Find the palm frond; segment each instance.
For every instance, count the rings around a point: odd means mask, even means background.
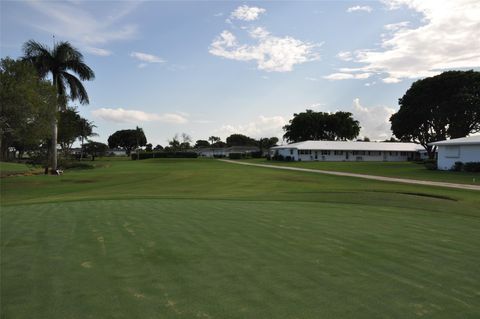
[[[29,40],[23,45],[23,49],[24,55],[23,60],[27,61],[33,64],[36,69],[37,69],[38,73],[41,77],[45,77],[49,72],[54,59],[51,52],[48,47],[44,46],[44,45],[33,40]]]
[[[94,71],[84,63],[82,58],[82,60],[69,60],[65,62],[65,66],[67,70],[70,70],[74,72],[79,76],[81,80],[93,80],[95,77]]]
[[[68,84],[70,89],[70,96],[71,100],[78,100],[82,104],[88,104],[89,102],[89,98],[85,88],[84,87],[80,80],[73,75],[67,72],[62,72],[62,76]]]

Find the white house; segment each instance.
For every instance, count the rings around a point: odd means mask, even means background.
[[[306,141],[273,147],[270,150],[270,156],[280,155],[295,161],[403,161],[420,159],[426,156],[424,150],[420,145],[413,143],[385,142],[334,141]]]
[[[230,146],[232,147],[219,148],[209,147],[205,147],[199,148],[195,150],[200,157],[228,157],[230,153],[234,153],[249,154],[261,151],[258,147],[254,146]]]
[[[455,164],[455,162],[460,162],[464,163],[471,162],[480,162],[480,136],[470,136],[468,137],[458,138],[431,143],[430,145],[437,146],[437,167],[441,170],[450,170]]]

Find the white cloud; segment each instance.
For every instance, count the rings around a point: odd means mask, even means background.
[[[353,59],[352,54],[351,52],[346,51],[342,51],[337,54],[337,58],[338,58],[345,61],[351,61]]]
[[[253,45],[243,44],[239,44],[234,34],[226,30],[214,39],[208,51],[214,55],[229,59],[241,61],[256,61],[258,69],[270,72],[274,71],[279,72],[287,72],[293,70],[294,65],[320,59],[315,49],[321,44],[314,44],[306,42],[287,36],[282,38],[270,35],[264,28],[257,28],[250,32],[250,37],[257,41]]]
[[[282,127],[288,123],[286,119],[281,116],[277,116],[267,117],[262,115],[253,121],[246,124],[237,125],[233,125],[227,124],[222,126],[218,129],[214,131],[214,134],[220,135],[223,138],[225,138],[232,134],[243,134],[254,138],[269,137],[273,137],[273,136],[281,138],[283,136],[283,132]]]
[[[137,60],[141,62],[138,66],[139,68],[143,68],[147,66],[148,64],[153,63],[162,63],[167,62],[160,57],[155,55],[139,52],[133,52],[129,55]]]
[[[91,54],[99,56],[109,56],[113,53],[111,51],[104,49],[92,47],[87,47],[86,46],[85,51],[90,53]]]
[[[333,73],[329,75],[322,77],[324,78],[331,81],[339,80],[354,79],[365,79],[369,78],[372,74],[367,72],[368,73],[360,73],[356,74],[348,73],[344,73],[338,72],[340,73]]]
[[[219,13],[215,13],[214,16],[215,17],[219,17],[223,16],[223,12],[217,12]]]
[[[361,130],[360,135],[364,137],[366,136],[373,140],[384,140],[392,136],[389,119],[392,114],[396,111],[392,108],[384,106],[370,107],[365,107],[360,104],[359,98],[355,98],[353,101],[353,109],[352,113],[354,118],[360,122]]]
[[[130,39],[136,35],[137,29],[136,25],[121,23],[121,20],[135,9],[139,4],[139,2],[122,2],[109,6],[108,12],[102,12],[105,16],[100,16],[97,12],[90,10],[83,6],[84,3],[79,3],[39,1],[31,1],[26,3],[38,13],[28,17],[28,23],[35,28],[41,30],[50,35],[55,34],[58,38],[68,40],[77,46],[92,54],[102,56],[108,56],[112,52],[98,46],[104,46],[114,41],[118,41]]]
[[[250,7],[246,5],[242,5],[237,8],[231,13],[230,18],[233,19],[241,20],[246,21],[253,21],[258,19],[260,14],[262,14],[266,12],[266,10],[262,8],[256,7]]]
[[[183,124],[188,122],[188,119],[181,115],[180,114],[170,113],[161,114],[149,113],[138,110],[128,110],[121,108],[101,108],[92,111],[93,115],[107,121],[121,123],[131,123],[146,122],[155,121],[174,124]]]
[[[360,68],[363,72],[379,73],[385,83],[396,83],[406,78],[416,78],[436,75],[444,70],[464,68],[480,68],[480,6],[480,2],[476,0],[438,1],[408,0],[385,0],[387,5],[391,10],[404,6],[423,15],[422,25],[415,27],[410,27],[407,21],[394,24],[389,24],[384,27],[390,32],[381,39],[381,44],[379,49],[358,50],[352,53],[355,62],[363,64]]]
[[[349,13],[361,11],[367,12],[371,12],[372,10],[373,9],[369,6],[362,6],[356,5],[358,6],[349,7],[346,11]]]
[[[318,78],[312,77],[305,77],[305,80],[312,81],[318,81]]]

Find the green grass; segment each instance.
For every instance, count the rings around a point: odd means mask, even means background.
[[[6,176],[18,174],[23,174],[31,171],[34,170],[34,167],[24,164],[20,163],[6,162],[0,162],[0,176]]]
[[[422,186],[399,184],[235,165],[211,160],[147,160],[143,161],[103,161],[98,169],[67,172],[62,176],[30,176],[1,179],[2,212],[1,235],[1,318],[70,318],[460,318],[477,318],[480,314],[480,250],[480,197],[478,192]]]
[[[250,159],[249,162],[264,164],[299,167],[303,168],[325,170],[363,174],[392,177],[404,178],[431,181],[436,181],[467,184],[480,185],[480,173],[431,170],[426,169],[424,165],[412,162],[322,162],[318,161],[306,162],[290,162],[268,161],[264,159]]]

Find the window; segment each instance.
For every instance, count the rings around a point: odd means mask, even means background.
[[[293,149],[290,149],[290,155],[293,155]]]
[[[379,151],[369,151],[368,154],[370,156],[380,156],[381,154],[381,152]]]
[[[330,151],[322,150],[321,153],[321,155],[330,155]]]
[[[334,151],[334,155],[343,155],[343,151]]]
[[[407,156],[407,152],[400,152],[400,155],[403,156]]]
[[[393,151],[389,152],[389,155],[392,156],[398,156],[398,152],[391,152]]]
[[[366,152],[364,151],[353,151],[353,155],[365,155]]]

